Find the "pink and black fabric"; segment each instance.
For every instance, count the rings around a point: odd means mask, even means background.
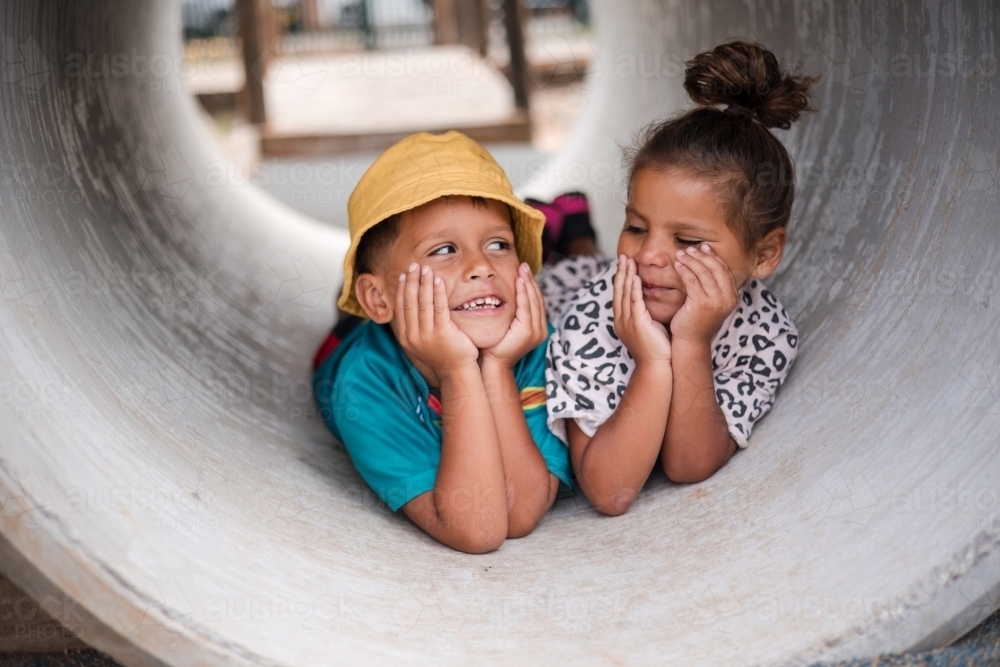
[[[331,332],[318,348],[313,360],[313,370],[318,369],[330,356],[339,345],[342,340],[364,320],[354,315],[341,311],[337,322]]]
[[[545,262],[550,263],[567,256],[570,244],[575,240],[581,238],[590,238],[596,240],[596,235],[592,226],[588,201],[585,194],[578,192],[569,192],[558,196],[550,203],[534,199],[525,199],[526,203],[542,212],[547,219],[543,233],[543,255]]]

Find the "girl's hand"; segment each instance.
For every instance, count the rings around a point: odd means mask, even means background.
[[[643,301],[641,280],[638,276],[635,261],[620,254],[614,280],[613,301],[614,325],[617,335],[638,364],[656,360],[671,361],[671,344],[664,325],[652,319]]]
[[[673,338],[701,342],[710,342],[721,324],[737,305],[738,294],[734,276],[725,262],[714,253],[707,243],[700,246],[677,251],[675,267],[684,282],[687,295],[685,302],[670,322],[670,330]]]
[[[544,302],[539,288],[533,277],[527,264],[523,262],[518,268],[518,276],[515,281],[516,303],[516,312],[515,317],[503,339],[493,347],[482,351],[483,360],[491,359],[510,369],[526,354],[545,341],[548,336],[548,330]]]
[[[398,341],[405,351],[434,371],[439,377],[465,365],[478,362],[479,351],[469,337],[459,329],[451,319],[447,296],[443,279],[434,277],[432,268],[412,263],[406,274],[401,274],[396,292],[395,309],[392,325]]]

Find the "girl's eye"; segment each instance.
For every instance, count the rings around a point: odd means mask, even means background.
[[[455,250],[454,246],[450,245],[444,245],[428,253],[432,256],[439,255],[443,255],[453,253]]]
[[[512,244],[504,240],[497,240],[489,242],[487,249],[492,250],[505,250],[510,249]]]
[[[698,240],[685,239],[681,238],[677,238],[677,242],[682,245],[689,246],[693,246],[702,242]]]
[[[631,234],[640,234],[645,232],[645,229],[631,224],[626,224],[624,231]]]

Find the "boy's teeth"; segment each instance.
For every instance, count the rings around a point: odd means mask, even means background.
[[[495,297],[487,297],[483,298],[478,298],[470,301],[460,306],[460,309],[464,309],[466,310],[484,307],[498,307],[500,304],[500,300]]]

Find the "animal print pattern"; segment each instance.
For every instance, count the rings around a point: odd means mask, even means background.
[[[562,259],[555,263],[545,265],[535,278],[542,294],[549,320],[557,323],[564,306],[574,295],[578,289],[592,281],[594,277],[607,270],[614,260],[601,256],[589,256],[585,255]]]
[[[580,287],[571,295],[557,294],[556,287],[573,283],[564,276],[585,275],[596,266],[592,260],[571,271],[569,266],[559,268],[561,279],[540,283],[546,303],[562,304],[549,310],[558,314],[553,320],[557,329],[549,338],[546,366],[546,395],[549,428],[566,444],[565,419],[574,418],[583,432],[591,436],[618,406],[636,364],[615,333],[612,307],[613,281],[617,266],[610,264],[591,279],[582,278]],[[798,333],[781,304],[760,280],[748,279],[741,287],[737,306],[720,327],[711,344],[716,399],[726,418],[731,436],[741,449],[747,446],[753,425],[772,407],[777,389],[786,377],[797,351]]]

